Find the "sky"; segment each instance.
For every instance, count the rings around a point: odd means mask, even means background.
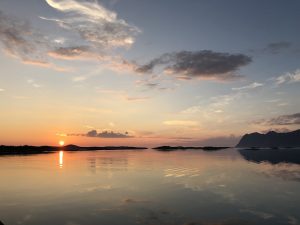
[[[235,145],[244,133],[276,131],[283,132],[299,129],[300,121],[300,59],[300,13],[300,2],[296,0],[279,1],[267,0],[229,0],[225,1],[209,0],[147,0],[14,0],[0,0],[0,100],[1,104],[0,119],[0,144],[13,145],[57,145],[62,139],[66,144],[91,145],[141,145],[145,146],[166,145]]]

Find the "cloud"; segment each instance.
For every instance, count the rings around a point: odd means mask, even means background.
[[[109,125],[111,127],[115,127],[115,123],[113,122],[109,122],[108,126]]]
[[[151,98],[148,96],[130,96],[125,93],[127,92],[123,90],[105,89],[98,89],[97,92],[105,95],[115,96],[123,100],[130,102],[138,102],[145,101]]]
[[[117,17],[116,13],[105,8],[97,2],[89,2],[70,0],[46,0],[49,6],[63,13],[60,19],[52,18],[40,17],[40,19],[57,24],[63,30],[62,34],[67,34],[63,37],[54,35],[51,31],[43,33],[32,27],[29,22],[6,14],[0,11],[0,41],[6,54],[19,59],[26,64],[55,69],[59,71],[69,71],[69,69],[65,69],[55,65],[52,60],[98,60],[107,64],[109,68],[126,68],[132,71],[135,65],[126,61],[121,57],[115,55],[111,50],[118,48],[130,48],[135,41],[135,37],[140,31],[138,28]]]
[[[88,60],[92,59],[96,60],[100,60],[104,59],[104,57],[97,53],[92,51],[89,46],[75,46],[73,47],[60,47],[52,51],[49,51],[48,54],[50,57],[58,59],[69,60]]]
[[[26,59],[27,60],[22,60],[22,63],[27,65],[31,65],[40,67],[49,68],[57,71],[64,72],[69,72],[73,70],[71,68],[63,67],[58,66],[50,62],[42,61],[38,60],[34,60]]]
[[[172,80],[166,79],[165,76],[152,74],[151,76],[145,76],[141,79],[140,79],[135,82],[135,86],[138,88],[142,88],[142,91],[154,90],[161,91],[168,91],[173,90],[180,85]]]
[[[121,57],[115,57],[109,61],[107,65],[107,66],[109,69],[114,71],[118,73],[130,72],[131,73],[136,71],[137,66],[135,62],[131,62]]]
[[[7,15],[0,10],[0,43],[2,46],[5,53],[10,56],[19,59],[23,63],[28,65],[32,65],[46,68],[50,68],[59,71],[67,71],[70,69],[66,68],[60,67],[48,61],[46,52],[52,47],[48,40],[47,36],[42,34],[31,26],[29,22]]]
[[[6,53],[12,56],[22,60],[24,62],[40,62],[38,63],[44,62],[44,57],[42,53],[41,54],[41,49],[47,49],[47,38],[32,28],[28,22],[9,16],[0,11],[0,41]]]
[[[236,91],[242,90],[255,89],[255,88],[264,86],[264,84],[256,82],[255,82],[253,83],[252,83],[248,85],[241,87],[236,88],[232,88],[232,90],[238,90]]]
[[[284,115],[283,115],[269,119],[265,119],[257,121],[255,121],[255,123],[265,125],[299,125],[300,123],[300,113],[294,113],[296,114]]]
[[[163,124],[171,126],[197,126],[198,124],[198,122],[197,121],[183,120],[170,120],[168,121],[164,121]]]
[[[216,96],[210,98],[211,102],[208,108],[212,108],[216,110],[218,110],[222,109],[226,106],[230,105],[233,102],[245,96],[245,94],[237,92],[237,93],[228,94]]]
[[[252,60],[250,57],[242,54],[235,54],[215,52],[208,50],[203,50],[194,52],[188,51],[184,51],[172,53],[168,53],[164,54],[159,57],[152,60],[148,63],[137,68],[136,71],[140,73],[150,73],[158,66],[162,66],[164,71],[167,73],[175,75],[180,79],[186,79],[195,78],[215,80],[224,81],[232,80],[242,77],[235,72],[241,67],[249,64]]]
[[[5,90],[6,89],[0,88],[0,92],[4,92]]]
[[[82,39],[90,43],[94,47],[101,49],[120,47],[130,47],[134,43],[136,34],[140,32],[138,28],[132,25],[129,25],[126,21],[117,18],[117,14],[114,12],[107,9],[96,2],[83,2],[72,0],[46,0],[46,1],[50,7],[67,14],[67,18],[63,19],[49,19],[55,21],[58,25],[67,30],[71,30],[79,34]]]
[[[155,78],[149,77],[151,78],[145,79],[137,80],[135,83],[137,87],[146,87],[148,89],[154,89],[158,88],[160,84],[159,83]]]
[[[97,132],[96,130],[92,130],[84,134],[68,134],[68,136],[83,136],[87,137],[104,138],[131,138],[134,136],[129,135],[129,133],[128,132],[122,133],[111,131],[107,131]]]
[[[298,221],[295,217],[291,216],[288,216],[288,224],[292,225],[296,225],[300,223]]]
[[[210,103],[206,104],[195,105],[181,111],[181,113],[186,114],[196,114],[203,113],[210,116],[214,113],[223,113],[226,107],[230,106],[232,103],[246,96],[244,93],[239,92],[235,92],[231,94],[220,95],[209,98],[209,102]]]
[[[128,101],[134,101],[132,102],[137,101],[144,101],[150,99],[150,97],[145,96],[147,97],[136,97],[132,96],[134,97],[127,96],[124,98]]]
[[[149,200],[145,200],[130,198],[126,198],[122,200],[122,202],[127,204],[138,203],[150,203],[150,201]]]
[[[63,133],[56,133],[56,136],[63,137],[69,136],[67,134]]]
[[[273,54],[273,55],[282,53],[293,52],[292,45],[292,43],[287,41],[277,41],[279,42],[274,42],[270,43],[265,46],[261,48],[255,49],[249,49],[250,54],[251,53],[260,54]]]
[[[265,49],[263,50],[266,52],[268,52],[272,54],[277,54],[291,47],[292,45],[292,43],[291,42],[281,41],[282,42],[277,42],[269,43]]]
[[[273,131],[274,131],[278,133],[284,133],[291,132],[291,130],[287,128],[270,128],[272,129],[263,130],[260,132],[265,134],[270,132]]]
[[[300,82],[300,69],[298,69],[295,71],[290,73],[290,72],[284,74],[280,76],[275,79],[277,85],[283,84],[286,83],[291,83]]]
[[[31,85],[35,88],[39,88],[43,86],[37,83],[32,79],[28,79],[27,82],[27,83]]]
[[[247,213],[249,213],[255,216],[261,217],[261,218],[266,220],[267,219],[273,218],[274,216],[273,214],[264,212],[263,211],[259,211],[247,209],[241,209],[240,212]]]

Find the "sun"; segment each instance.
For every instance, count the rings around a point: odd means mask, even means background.
[[[59,143],[60,146],[64,146],[65,142],[62,140],[60,140]]]

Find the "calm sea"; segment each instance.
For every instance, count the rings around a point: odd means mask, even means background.
[[[6,225],[132,225],[136,224],[145,225],[241,225],[245,224],[270,225],[296,225],[300,223],[300,150],[283,149],[263,150],[258,151],[248,150],[226,149],[226,150],[207,152],[199,150],[160,152],[152,150],[134,151],[108,151],[62,152],[24,156],[0,156],[0,220]]]

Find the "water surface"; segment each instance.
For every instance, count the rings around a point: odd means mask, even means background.
[[[136,224],[147,225],[178,225],[191,224],[224,225],[243,224],[274,225],[285,224],[298,225],[300,220],[299,208],[300,204],[300,166],[299,161],[291,160],[298,156],[300,150],[287,150],[289,155],[295,154],[280,161],[281,153],[275,155],[267,151],[263,152],[247,150],[228,149],[219,151],[207,152],[201,150],[162,152],[152,150],[136,151],[108,151],[62,152],[25,156],[0,156],[0,220],[6,225],[15,225],[19,224],[30,225],[97,225],[101,224],[130,225]]]

